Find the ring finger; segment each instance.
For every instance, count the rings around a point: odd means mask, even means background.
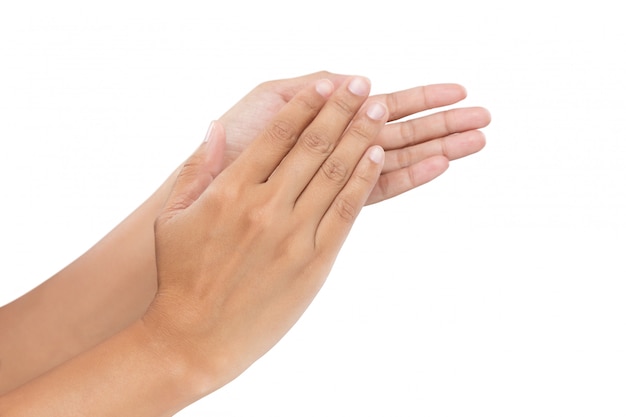
[[[279,165],[269,181],[280,188],[285,197],[294,202],[306,187],[335,148],[345,130],[366,99],[370,89],[370,81],[362,77],[352,77],[345,82],[329,99],[313,122],[304,130],[294,147]]]

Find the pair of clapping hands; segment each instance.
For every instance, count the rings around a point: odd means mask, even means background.
[[[180,170],[168,200],[155,223],[158,292],[142,321],[179,357],[186,357],[200,374],[211,375],[209,392],[228,382],[266,352],[293,326],[320,289],[357,215],[364,205],[379,202],[428,182],[446,170],[449,161],[469,155],[484,147],[484,135],[478,130],[490,122],[489,112],[482,108],[453,109],[395,123],[388,123],[433,108],[451,105],[465,98],[465,88],[455,84],[431,85],[370,97],[370,81],[362,77],[317,73],[302,77],[261,84],[216,122],[212,123],[206,138]]]

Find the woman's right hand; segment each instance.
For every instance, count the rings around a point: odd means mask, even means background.
[[[262,132],[227,169],[217,176],[225,139],[223,125],[215,123],[208,138],[182,168],[165,207],[155,222],[158,292],[143,320],[156,337],[172,348],[174,355],[182,355],[198,370],[204,395],[233,379],[276,344],[298,319],[320,289],[356,217],[376,183],[383,167],[384,150],[373,143],[390,116],[384,103],[371,100],[363,107],[370,90],[369,81],[360,77],[348,77],[339,87],[323,77],[309,84],[282,108]]]

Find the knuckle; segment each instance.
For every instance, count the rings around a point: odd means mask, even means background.
[[[299,231],[292,231],[283,238],[278,246],[277,251],[283,258],[288,260],[289,265],[294,266],[302,265],[308,261],[307,256],[303,256],[303,253],[310,253],[310,248],[312,245],[312,240],[308,236],[298,232]]]
[[[315,78],[329,78],[334,74],[330,72],[327,70],[322,70],[315,73],[313,74],[317,77]]]
[[[403,149],[398,151],[394,152],[395,163],[399,168],[403,168],[408,166],[412,163],[411,162],[410,156],[408,151]]]
[[[367,123],[360,122],[354,124],[350,129],[350,133],[354,138],[363,143],[367,145],[368,144],[373,141],[374,134],[374,130],[371,125]]]
[[[439,140],[440,150],[440,154],[445,157],[448,158],[449,158],[449,153],[446,139],[444,138],[443,138]]]
[[[322,165],[322,171],[327,179],[334,183],[340,184],[344,182],[347,177],[349,172],[347,166],[343,162],[336,158],[328,158]]]
[[[453,111],[449,111],[441,113],[440,114],[441,122],[440,122],[444,129],[447,134],[451,134],[455,132],[456,132],[455,126],[457,125],[456,121],[455,112]]]
[[[246,189],[245,185],[238,181],[233,181],[232,177],[224,176],[220,177],[218,176],[204,191],[211,206],[220,207],[233,207],[238,207],[243,202],[246,195]]]
[[[254,87],[253,91],[265,91],[271,88],[272,82],[273,81],[265,81],[258,84]]]
[[[398,95],[394,93],[389,93],[391,94],[386,94],[384,97],[386,105],[390,114],[392,115],[398,113],[400,108],[400,104],[399,102]]]
[[[345,222],[350,223],[354,222],[358,213],[358,208],[345,197],[338,197],[333,206],[335,211],[340,219],[344,220]]]
[[[162,210],[157,216],[152,224],[154,233],[157,238],[160,236],[160,232],[161,228],[165,226],[169,220],[173,217],[173,215],[175,208],[167,210]]]
[[[305,147],[309,150],[316,154],[326,155],[329,154],[332,149],[333,145],[332,144],[325,135],[318,131],[313,130],[309,130],[303,134],[301,140]]]
[[[245,214],[245,222],[249,229],[259,230],[263,231],[271,227],[271,214],[265,205],[257,205],[249,208],[248,209]]]
[[[410,187],[414,187],[420,184],[418,173],[418,171],[414,168],[416,167],[409,167],[407,168],[408,172],[408,176]]]
[[[277,226],[281,221],[276,200],[271,197],[259,200],[248,206],[243,214],[243,221],[247,229],[254,234],[261,234],[268,231],[275,231]]]
[[[408,147],[410,148],[401,149],[394,152],[396,161],[395,160],[395,165],[400,168],[404,168],[408,167],[412,165],[416,162],[428,156],[425,152],[418,147]]]
[[[295,133],[295,129],[293,125],[287,121],[278,119],[272,121],[269,126],[265,131],[267,136],[273,141],[290,147],[295,140],[296,136]]]
[[[196,153],[194,153],[186,160],[180,169],[178,173],[178,178],[182,178],[193,177],[198,169],[204,163],[204,158]]]
[[[319,109],[320,105],[314,100],[314,98],[309,95],[299,95],[295,100],[304,111],[305,113],[309,114],[316,113]]]
[[[281,81],[279,80],[268,80],[270,81],[265,81],[258,84],[257,85],[254,89],[254,90],[261,91],[268,91],[268,90],[272,91],[274,90],[276,85]]]
[[[436,105],[431,95],[431,92],[429,88],[423,87],[419,89],[419,91],[421,95],[422,101],[427,109],[431,109],[435,107],[436,107]]]
[[[380,195],[384,196],[385,198],[390,197],[391,197],[391,185],[390,180],[388,175],[381,175],[378,180],[377,182],[377,186],[380,193]]]
[[[208,198],[215,207],[220,210],[232,210],[233,206],[237,207],[237,202],[240,201],[241,193],[237,187],[212,186],[207,189]]]
[[[399,124],[399,135],[403,144],[404,143],[411,145],[415,143],[417,134],[415,128],[412,123],[408,122],[404,122]]]
[[[345,116],[352,117],[356,110],[350,103],[343,98],[337,97],[329,102],[333,107],[338,112]]]
[[[369,184],[373,181],[374,175],[374,171],[370,168],[373,168],[370,166],[359,166],[357,170],[355,172],[353,176],[356,180],[362,184]]]

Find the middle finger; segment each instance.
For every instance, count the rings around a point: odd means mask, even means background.
[[[293,149],[284,158],[268,182],[280,187],[284,196],[291,201],[295,201],[328,157],[332,153],[343,133],[368,96],[370,89],[370,82],[364,77],[352,77],[345,82],[330,98],[312,123],[304,130]]]
[[[488,125],[490,121],[490,114],[486,109],[479,107],[471,107],[448,110],[436,113],[426,116],[401,122],[387,124],[380,133],[375,142],[388,150],[398,149],[422,143],[430,140],[444,137],[453,134],[482,128]]]

